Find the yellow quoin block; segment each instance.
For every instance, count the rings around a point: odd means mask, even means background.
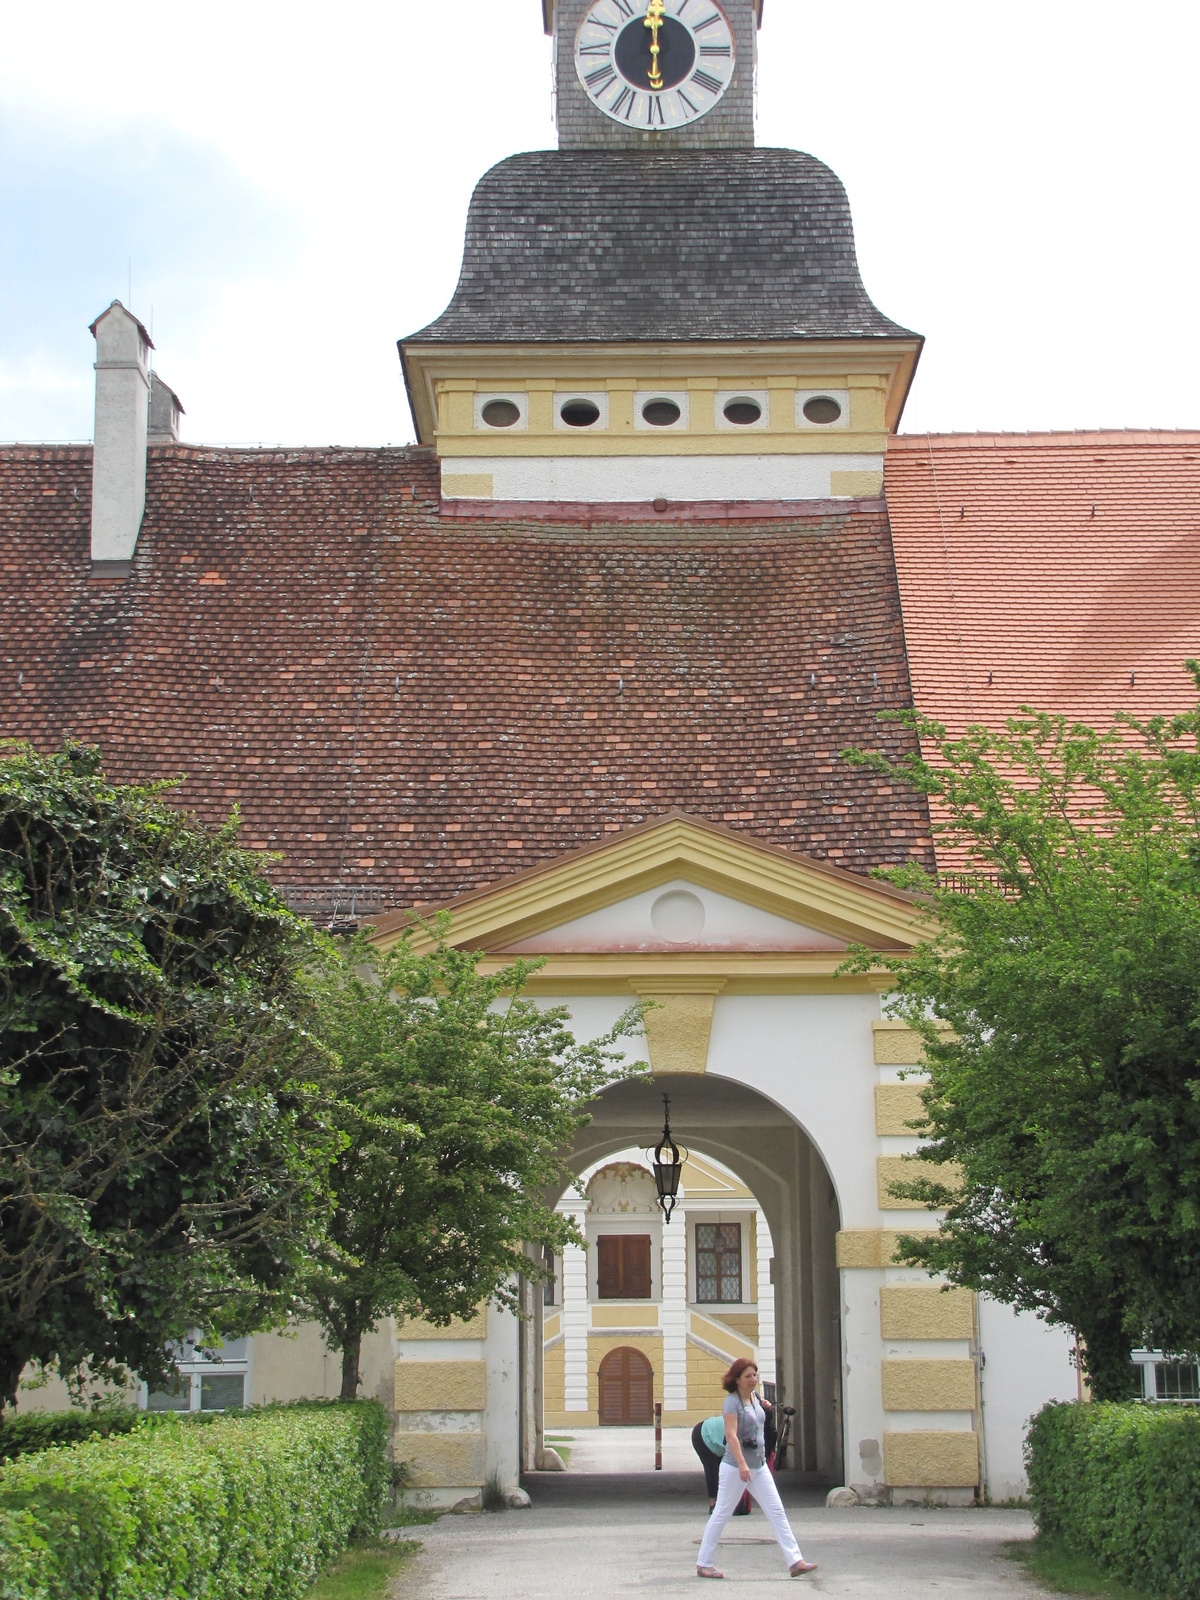
[[[485,1410],[487,1401],[487,1364],[484,1360],[446,1361],[400,1360],[395,1365],[395,1407],[398,1412],[445,1411],[479,1412]]]
[[[445,473],[442,478],[442,494],[448,498],[469,498],[490,499],[494,498],[494,475],[489,473],[471,474],[467,473],[453,474]]]
[[[925,1110],[922,1100],[923,1087],[917,1083],[889,1083],[876,1085],[875,1090],[876,1131],[879,1136],[913,1137],[921,1131],[910,1126],[909,1122],[925,1123]]]
[[[485,1305],[470,1318],[465,1320],[454,1318],[447,1327],[436,1326],[419,1317],[406,1317],[402,1320],[397,1319],[397,1337],[401,1340],[423,1341],[446,1340],[484,1340],[487,1335],[487,1306]]]
[[[891,1185],[898,1182],[909,1183],[924,1179],[943,1184],[953,1190],[961,1184],[961,1170],[955,1163],[933,1164],[908,1159],[901,1157],[877,1157],[877,1181],[878,1205],[881,1210],[929,1210],[920,1200],[902,1198],[891,1194]]]
[[[873,1020],[874,1059],[877,1065],[921,1066],[925,1063],[923,1038],[905,1023],[892,1019]],[[953,1032],[947,1024],[938,1024],[938,1031],[948,1036]]]
[[[884,1411],[973,1411],[977,1403],[976,1365],[970,1360],[922,1359],[884,1360],[880,1371]]]
[[[486,1435],[481,1432],[398,1432],[394,1437],[394,1461],[408,1465],[408,1485],[415,1488],[477,1488],[483,1485],[486,1475]]]
[[[972,1431],[913,1430],[883,1433],[884,1482],[891,1487],[974,1487],[979,1482],[979,1459],[978,1436]]]
[[[974,1295],[971,1290],[960,1288],[945,1289],[933,1284],[885,1285],[880,1292],[880,1321],[882,1338],[896,1340],[941,1339],[950,1340],[969,1340],[974,1337],[975,1325]]]
[[[898,1242],[903,1232],[908,1231],[916,1235],[930,1230],[922,1228],[915,1220],[911,1230],[868,1229],[860,1230],[843,1230],[836,1235],[836,1250],[837,1266],[847,1268],[880,1268],[901,1263],[898,1251]]]

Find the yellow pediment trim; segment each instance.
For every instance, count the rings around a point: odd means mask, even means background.
[[[671,814],[442,905],[421,907],[422,918],[445,912],[451,917],[451,943],[497,955],[517,942],[679,877],[756,907],[853,943],[884,951],[904,951],[932,933],[928,906],[889,886],[680,813]],[[402,912],[380,918],[372,937],[384,949],[395,941],[416,913]],[[708,975],[709,961],[681,954],[652,957],[649,964],[669,969],[683,962],[697,978]],[[842,957],[823,953],[803,958],[804,967],[836,966]],[[772,961],[769,952],[743,956],[756,966]],[[732,952],[711,963],[728,966]],[[616,966],[632,965],[627,956]]]

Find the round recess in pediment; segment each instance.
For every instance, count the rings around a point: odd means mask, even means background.
[[[705,926],[705,908],[698,896],[686,890],[673,890],[660,895],[652,904],[650,915],[654,930],[665,940],[672,943],[690,943],[699,938]]]

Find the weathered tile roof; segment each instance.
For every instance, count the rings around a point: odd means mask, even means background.
[[[401,344],[482,342],[794,339],[914,337],[874,308],[859,277],[848,197],[837,175],[813,157],[789,149],[653,152],[539,151],[503,160],[480,180],[470,206],[461,276],[451,304],[442,316]]]
[[[972,721],[996,726],[1027,703],[1106,727],[1118,709],[1140,716],[1179,713],[1194,704],[1196,695],[1182,662],[1200,655],[1200,432],[1083,432],[1038,434],[904,435],[892,440],[885,462],[885,488],[894,541],[915,701],[956,733]]]
[[[930,860],[924,804],[838,759],[844,745],[871,740],[904,749],[906,736],[875,716],[910,699],[887,517],[879,501],[796,515],[672,525],[442,517],[433,455],[419,450],[243,451],[165,446],[150,449],[147,512],[129,581],[88,581],[91,451],[85,447],[0,450],[0,693],[4,731],[52,747],[68,732],[102,745],[109,772],[121,780],[185,774],[180,800],[211,821],[241,806],[248,843],[282,853],[278,881],[324,885],[341,880],[381,886],[386,906],[450,898],[676,808],[858,871],[903,858]]]

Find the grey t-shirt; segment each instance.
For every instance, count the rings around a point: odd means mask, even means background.
[[[734,1415],[737,1419],[737,1433],[746,1465],[753,1470],[765,1466],[765,1413],[756,1396],[752,1395],[749,1403],[743,1403],[737,1394],[730,1394],[723,1404],[723,1415]],[[724,1460],[733,1462],[732,1452],[727,1452]]]

